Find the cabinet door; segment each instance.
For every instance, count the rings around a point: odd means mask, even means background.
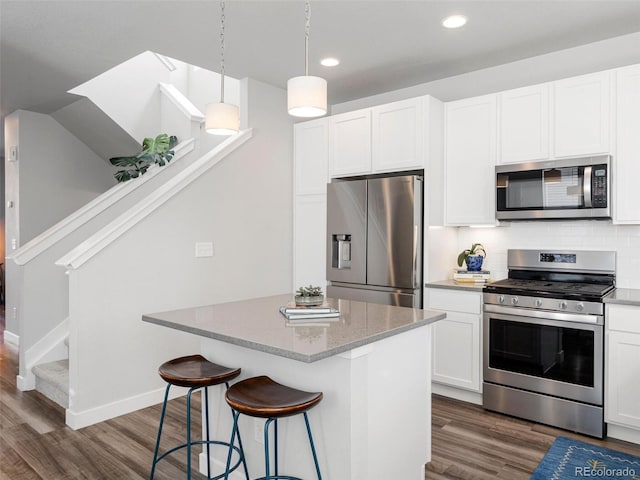
[[[433,325],[432,346],[432,381],[481,393],[480,373],[481,369],[480,346],[481,339],[480,330],[480,316],[471,314],[448,311],[446,319],[437,322]]]
[[[614,331],[607,332],[606,380],[605,421],[626,426],[640,428],[640,384],[638,380],[640,376],[640,334]]]
[[[610,71],[605,71],[554,82],[554,153],[556,157],[609,153],[610,110]]]
[[[295,194],[325,194],[328,175],[328,118],[299,123],[294,125],[294,162]]]
[[[407,100],[396,102],[372,108],[372,164],[374,172],[385,172],[424,168],[423,152],[422,103],[421,97]]]
[[[549,132],[550,128],[549,101],[549,83],[502,92],[499,96],[499,116],[500,130],[499,151],[500,163],[511,163],[547,160],[549,156]]]
[[[640,176],[640,64],[621,69],[616,72],[617,93],[616,108],[617,115],[616,122],[616,136],[617,152],[614,159],[615,165],[613,169],[614,203],[613,207],[614,221],[618,223],[640,223],[640,191],[638,187],[638,180]]]
[[[295,197],[294,216],[294,260],[293,264],[294,272],[293,279],[295,288],[308,284],[326,286],[326,265],[325,261],[326,249],[326,194],[323,195],[300,195]]]
[[[371,173],[372,164],[371,135],[371,109],[365,109],[329,117],[329,161],[330,177],[336,177]]]
[[[495,173],[497,132],[496,117],[496,95],[489,95],[447,103],[445,109],[445,184],[446,188],[445,217],[447,225],[480,225],[495,224]]]

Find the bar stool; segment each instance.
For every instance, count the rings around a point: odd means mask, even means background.
[[[322,480],[318,461],[308,417],[307,411],[319,403],[323,397],[322,392],[312,393],[299,390],[279,384],[266,376],[258,376],[241,381],[228,388],[225,397],[227,402],[233,410],[234,422],[230,443],[233,444],[237,432],[239,436],[238,423],[240,413],[253,417],[266,418],[264,429],[265,461],[265,476],[255,480],[273,480],[277,479],[290,480],[302,480],[302,478],[278,474],[278,448],[277,419],[303,413],[318,480]],[[270,475],[269,434],[269,427],[272,422],[274,426],[274,453],[275,475]],[[231,450],[227,462],[227,468],[231,461]],[[228,475],[223,478],[228,479]]]
[[[212,363],[200,355],[193,355],[173,359],[162,364],[157,373],[167,382],[151,472],[149,479],[153,480],[157,463],[168,455],[182,448],[187,448],[187,479],[191,480],[191,445],[206,445],[207,457],[207,478],[211,480],[220,479],[243,464],[246,478],[249,479],[241,438],[238,436],[238,448],[233,442],[229,443],[210,439],[208,387],[223,384],[229,389],[229,381],[237,377],[241,372],[240,368],[234,369]],[[158,457],[163,425],[165,417],[169,392],[172,385],[188,388],[186,412],[187,419],[186,432],[186,443],[173,447]],[[202,388],[204,389],[203,401],[205,410],[206,434],[206,440],[191,441],[191,396],[194,391]],[[210,453],[210,448],[211,444],[227,446],[229,450],[227,471],[211,478]],[[230,468],[230,459],[234,450],[239,457],[237,462]]]

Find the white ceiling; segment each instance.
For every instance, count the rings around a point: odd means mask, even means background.
[[[334,104],[550,52],[640,31],[640,0],[600,0],[490,1],[314,0],[312,4],[310,58],[310,74],[324,76],[329,82],[329,103]],[[118,1],[0,0],[0,104],[2,117],[18,108],[49,113],[75,100],[66,91],[143,51],[150,50],[219,72],[219,3],[214,0],[142,0]],[[284,88],[288,78],[304,74],[304,2],[300,0],[226,0],[226,73],[237,78],[250,77]],[[457,30],[446,30],[440,24],[442,17],[455,12],[465,14],[470,20],[466,26]],[[327,55],[338,56],[343,63],[331,70],[318,64],[319,58]]]

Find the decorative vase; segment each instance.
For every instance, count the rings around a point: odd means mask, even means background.
[[[481,255],[468,255],[465,261],[467,265],[467,270],[470,271],[480,271],[482,267],[484,257]]]
[[[322,305],[324,301],[324,295],[312,296],[303,296],[295,295],[295,302],[297,306],[317,306]]]

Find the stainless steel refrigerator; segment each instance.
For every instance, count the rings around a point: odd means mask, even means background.
[[[329,297],[422,308],[422,257],[423,213],[422,196],[423,177],[418,174],[354,180],[337,180],[327,185],[327,293]]]

